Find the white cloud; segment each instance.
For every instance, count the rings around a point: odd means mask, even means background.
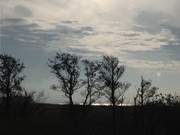
[[[82,50],[88,50],[91,52],[96,52],[104,54],[109,54],[116,55],[119,57],[126,58],[126,52],[128,51],[134,53],[137,51],[152,51],[156,49],[160,49],[162,46],[167,45],[171,42],[176,40],[175,36],[174,36],[170,30],[165,29],[161,29],[155,34],[151,34],[145,31],[136,31],[133,29],[135,25],[139,25],[134,19],[143,11],[151,12],[165,15],[164,19],[159,22],[179,27],[180,20],[179,13],[180,9],[179,4],[179,0],[150,0],[152,1],[146,0],[87,0],[35,0],[0,0],[0,7],[2,11],[1,19],[4,18],[23,18],[30,22],[39,24],[42,28],[50,30],[56,28],[59,23],[63,21],[77,21],[76,25],[70,24],[77,29],[82,26],[89,26],[94,27],[95,33],[88,35],[80,37],[73,38],[68,35],[61,37],[61,40],[55,40],[48,43],[50,46],[44,49],[51,51],[54,51],[53,47],[57,50],[63,47],[72,48]],[[155,65],[158,69],[159,64],[143,61],[139,61],[145,68],[150,66],[148,65]],[[20,13],[18,7],[27,11],[28,15]],[[135,65],[140,68],[143,66]],[[177,68],[179,64],[175,64]],[[168,67],[174,68],[169,65]],[[131,63],[130,57],[129,62]],[[61,34],[58,36],[62,36]]]
[[[179,71],[180,67],[180,61],[173,61],[166,63],[168,62],[160,61],[152,61],[140,60],[133,59],[129,60],[125,60],[124,63],[128,66],[141,70],[143,69],[144,70],[155,70],[160,71],[158,70],[163,71],[174,71],[180,73]]]
[[[88,47],[89,49],[93,50],[98,50],[104,53],[111,54],[119,54],[118,52],[124,53],[122,52],[126,51],[130,51],[134,52],[139,51],[151,51],[155,49],[158,49],[165,45],[168,45],[169,42],[175,40],[175,38],[171,32],[167,30],[164,30],[160,31],[160,33],[153,35],[146,32],[139,32],[130,30],[128,31],[124,31],[114,32],[112,31],[104,33],[105,32],[97,32],[98,34],[86,36],[79,40],[80,43]]]
[[[118,22],[118,25],[126,26],[129,25],[134,22],[133,19],[139,14],[137,13],[143,11],[160,12],[171,16],[175,19],[178,19],[179,13],[179,0],[150,0],[152,1],[146,0],[87,0],[50,0],[52,1],[46,0],[28,0],[30,1],[24,0],[1,0],[0,4],[1,8],[5,11],[5,16],[11,16],[11,17],[15,15],[19,16],[13,12],[14,8],[18,5],[20,5],[24,6],[33,12],[33,16],[30,18],[32,19],[42,23],[45,21],[44,23],[52,23],[63,20],[77,20],[82,23],[99,24],[104,23],[106,24],[111,22],[116,23]],[[162,5],[163,2],[163,7]]]

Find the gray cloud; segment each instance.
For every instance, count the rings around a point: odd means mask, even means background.
[[[135,19],[135,20],[138,25],[134,27],[135,30],[144,31],[146,31],[152,34],[155,34],[160,32],[163,28],[163,22],[164,24],[163,20],[165,20],[169,17],[168,16],[164,14],[151,11],[152,12],[148,11],[144,11],[140,12],[136,18]],[[141,27],[138,27],[139,26]]]
[[[167,38],[157,39],[156,40],[160,42],[167,42],[167,45],[164,45],[159,48],[152,51],[136,51],[136,52],[135,56],[132,52],[126,51],[130,53],[127,54],[134,58],[146,60],[151,60],[158,61],[156,60],[167,61],[165,62],[175,60],[180,61],[180,53],[179,55],[180,47],[180,28],[175,25],[173,25],[173,21],[176,22],[175,18],[167,14],[164,14],[160,12],[148,11],[143,11],[137,16],[135,20],[137,24],[138,25],[134,27],[134,30],[141,31],[145,31],[152,34],[156,34],[161,32],[162,30],[166,30],[170,32],[174,37],[174,41],[173,39],[172,41]],[[150,38],[145,40],[151,41],[155,40],[153,39],[155,38]]]
[[[122,35],[129,37],[136,37],[140,36],[140,33],[134,32],[132,33],[125,33]]]
[[[72,21],[69,20],[65,21],[60,21],[65,24],[69,24],[78,23],[78,21]]]
[[[0,21],[1,27],[1,40],[2,44],[8,44],[9,41],[13,41],[17,43],[19,44],[17,45],[30,46],[35,46],[33,47],[44,46],[42,47],[50,46],[52,41],[59,41],[59,43],[63,46],[64,46],[63,43],[65,43],[65,40],[69,40],[69,42],[74,38],[80,38],[84,36],[92,34],[94,30],[93,29],[92,27],[85,26],[81,26],[77,28],[70,25],[57,24],[55,28],[46,30],[45,29],[41,29],[38,24],[32,23],[28,23],[25,19],[15,18],[10,18],[8,19],[4,19]]]
[[[32,16],[32,12],[27,8],[21,5],[16,5],[18,6],[15,6],[14,10],[17,15],[21,17],[28,17]]]
[[[173,43],[178,44],[180,45],[180,28],[175,26],[173,26],[166,24],[168,25],[163,25],[165,28],[171,31],[171,33],[175,35],[177,40],[175,42],[171,42],[171,44],[175,44]]]
[[[167,45],[169,46],[165,46],[161,49],[164,50],[165,50],[166,53],[170,55],[168,56],[172,59],[170,60],[175,60],[180,61],[180,52],[179,54],[180,50],[180,45]]]
[[[46,45],[48,41],[54,40],[56,39],[58,35],[55,33],[48,31],[40,29],[39,30],[39,26],[36,24],[31,24],[27,23],[24,19],[20,19],[16,18],[14,19],[6,19],[2,20],[2,23],[5,24],[5,25],[1,27],[1,36],[2,40],[1,40],[3,44],[8,44],[9,41],[13,41],[17,43],[19,44],[17,45],[23,45],[27,46],[29,45],[37,47],[39,46]]]
[[[152,12],[148,11],[142,11],[144,12],[140,12],[140,13],[135,19],[135,20],[138,25],[135,26],[134,29],[140,31],[146,31],[153,34],[159,33],[162,29],[166,29],[170,31],[171,33],[175,35],[178,41],[180,40],[180,28],[175,25],[173,25],[173,21],[176,22],[176,20],[171,16],[166,14],[150,11]]]

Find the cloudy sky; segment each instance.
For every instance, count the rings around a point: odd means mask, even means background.
[[[128,94],[133,95],[135,86],[138,86],[140,80],[140,76],[143,75],[148,79],[152,79],[154,84],[159,87],[161,92],[175,92],[180,94],[179,84],[180,78],[180,0],[0,0],[0,50],[3,54],[5,52],[23,60],[27,67],[26,72],[27,77],[24,85],[30,89],[41,91],[41,90],[45,90],[48,97],[48,102],[59,102],[63,100],[58,98],[57,93],[49,90],[50,85],[54,83],[57,80],[49,72],[47,65],[47,59],[55,54],[57,50],[72,52],[87,57],[97,57],[105,54],[117,56],[121,62],[126,66],[126,71],[123,77],[123,80],[128,80],[132,85],[132,86]]]

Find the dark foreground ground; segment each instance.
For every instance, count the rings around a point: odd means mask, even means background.
[[[0,117],[0,135],[62,135],[180,135],[180,108],[171,107],[147,107],[142,110],[140,108],[130,107],[118,107],[116,110],[116,120],[114,125],[113,122],[113,115],[111,107],[105,106],[94,106],[89,108],[85,108],[81,106],[76,106],[72,108],[67,106],[53,105],[39,105],[36,109],[35,113],[29,113],[25,115],[20,114],[19,116],[12,114],[9,115],[2,113]]]

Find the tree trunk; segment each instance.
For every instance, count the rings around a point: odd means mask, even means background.
[[[5,108],[5,109],[8,114],[9,110],[10,100],[10,94],[8,92],[6,95]]]
[[[69,98],[70,105],[71,105],[75,104],[73,102],[72,95],[70,95]]]
[[[88,93],[85,98],[85,100],[83,104],[84,106],[87,105],[87,101],[89,96],[89,93]]]
[[[90,92],[89,101],[89,107],[92,103],[92,96]]]
[[[112,106],[112,111],[113,115],[112,113],[113,117],[113,122],[112,120],[113,124],[113,135],[116,135],[116,129],[117,131],[116,126],[116,107],[114,106]]]
[[[112,90],[112,96],[111,94],[112,98],[111,96],[112,100],[112,106],[113,120],[113,135],[116,135],[116,106],[115,99],[114,90]]]

